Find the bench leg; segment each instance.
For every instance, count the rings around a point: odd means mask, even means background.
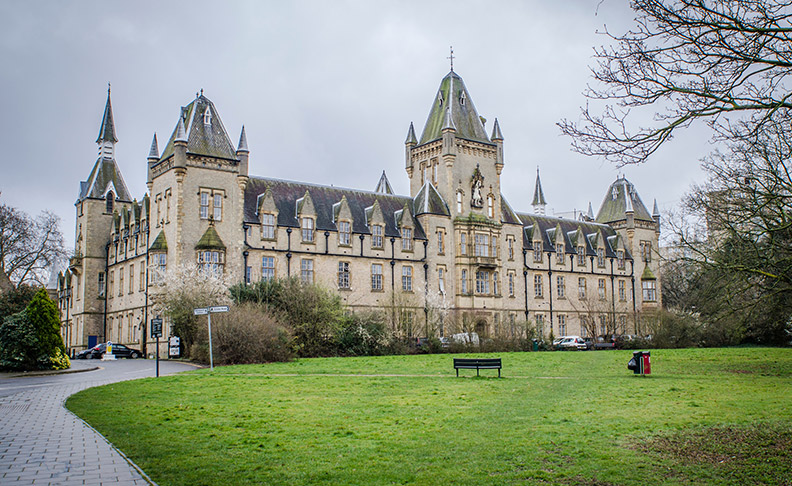
[[[456,371],[456,375],[458,378],[459,374],[459,370],[457,367]]]
[[[498,372],[499,379],[501,376],[501,370],[499,367]]]
[[[477,372],[477,377],[479,377],[479,368],[476,368]]]

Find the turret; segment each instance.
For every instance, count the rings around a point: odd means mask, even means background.
[[[417,145],[417,141],[414,129],[413,123],[411,122],[409,127],[407,136],[405,142],[405,167],[409,172],[412,168],[412,159],[411,152],[413,148]]]
[[[241,131],[238,147],[236,151],[236,155],[239,160],[239,176],[244,177],[248,177],[249,165],[249,150],[247,141],[246,136],[245,128],[243,124]]]
[[[96,143],[99,145],[98,154],[99,159],[105,158],[112,159],[114,158],[114,145],[118,141],[115,134],[114,122],[113,118],[110,94],[110,86],[108,83],[108,88],[106,104],[102,121],[98,137]]]
[[[534,196],[532,204],[535,214],[545,215],[546,207],[547,204],[543,192],[540,179],[539,173],[539,169],[537,166],[537,172],[536,179]]]
[[[661,223],[660,222],[660,213],[658,208],[656,199],[654,199],[653,213],[652,216],[655,222],[656,227],[655,230],[659,236]]]
[[[182,114],[179,118],[177,125],[177,129],[175,137],[173,141],[174,159],[174,168],[186,168],[186,155],[188,139],[184,122],[184,109],[182,109]]]
[[[152,169],[159,159],[159,153],[157,137],[155,131],[149,153],[147,159],[147,164],[148,168],[147,173],[147,183],[150,187],[153,181],[153,174]]]
[[[503,145],[503,136],[499,124],[497,117],[494,122],[494,124],[491,139],[497,146],[496,163],[496,168],[499,174],[501,173],[504,164]]]

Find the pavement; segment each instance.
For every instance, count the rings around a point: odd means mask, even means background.
[[[127,380],[155,376],[155,361],[139,359],[114,361],[72,360],[71,373],[39,375],[0,374],[0,486],[32,485],[102,485],[139,486],[155,484],[145,473],[111,444],[98,432],[63,407],[66,397],[87,388]],[[180,362],[160,361],[160,376],[195,369],[193,365]]]

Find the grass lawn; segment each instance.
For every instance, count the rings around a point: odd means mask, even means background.
[[[475,371],[462,370],[456,379],[450,355],[309,359],[291,363],[227,367],[115,384],[83,391],[68,399],[67,407],[95,427],[146,471],[159,486],[234,484],[361,484],[589,484],[593,485],[668,484],[792,484],[792,349],[736,348],[724,349],[652,350],[652,376],[642,378],[625,369],[630,351],[513,353],[492,354],[503,359],[503,378],[497,380],[497,371],[482,371],[482,378],[475,378]]]

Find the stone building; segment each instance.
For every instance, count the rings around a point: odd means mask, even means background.
[[[162,152],[155,134],[148,158],[147,193],[137,201],[129,194],[114,155],[115,135],[109,91],[99,136],[99,156],[77,199],[75,255],[58,283],[64,337],[72,350],[109,340],[146,348],[146,324],[151,319],[149,285],[154,269],[165,271],[179,264],[196,264],[207,271],[232,272],[245,282],[292,276],[336,290],[350,309],[384,309],[392,311],[397,331],[408,337],[448,334],[471,329],[482,335],[514,335],[528,321],[546,337],[570,334],[593,336],[640,332],[640,316],[657,308],[661,301],[656,259],[660,224],[657,208],[650,214],[631,182],[619,177],[607,190],[598,214],[569,220],[545,215],[546,200],[537,171],[532,212],[514,211],[501,192],[501,175],[507,168],[503,150],[504,138],[497,118],[488,131],[461,77],[452,70],[441,82],[419,139],[411,122],[405,143],[405,167],[410,195],[395,195],[384,172],[374,192],[249,175],[249,148],[244,128],[234,146],[213,103],[202,93],[184,107]]]

